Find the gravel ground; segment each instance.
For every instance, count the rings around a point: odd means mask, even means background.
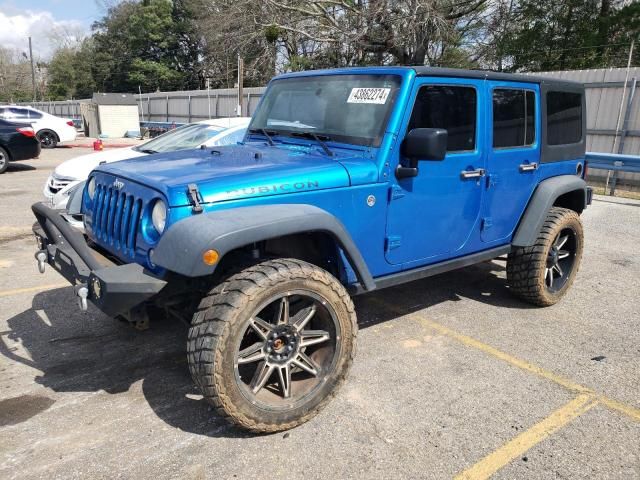
[[[505,285],[504,263],[496,261],[356,298],[360,329],[358,353],[349,381],[329,407],[309,423],[287,433],[253,436],[228,426],[212,412],[192,385],[186,365],[184,326],[166,320],[141,333],[94,310],[80,314],[70,289],[52,269],[39,276],[35,267],[30,204],[41,199],[43,183],[54,165],[88,150],[60,148],[43,152],[40,159],[13,165],[0,179],[0,478],[295,478],[451,478],[463,472],[466,478],[483,478],[495,472],[495,478],[640,478],[640,299],[640,259],[640,201],[598,196],[583,216],[587,240],[582,268],[570,293],[560,304],[544,309],[532,308],[511,297]]]

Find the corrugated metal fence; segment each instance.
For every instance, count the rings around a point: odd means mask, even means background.
[[[209,91],[203,90],[146,93],[141,95],[134,94],[138,101],[141,121],[188,123],[204,119],[237,116],[237,89],[218,89]],[[75,119],[80,119],[80,103],[91,101],[90,99],[23,103],[58,116]],[[254,87],[243,89],[243,115],[252,116],[266,87]]]

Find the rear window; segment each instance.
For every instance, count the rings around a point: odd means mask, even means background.
[[[580,142],[582,138],[582,95],[579,93],[560,91],[548,91],[546,96],[547,116],[546,122],[547,140],[547,145],[555,145],[572,144]]]
[[[516,89],[494,89],[493,94],[493,148],[514,148],[533,145],[535,139],[535,94],[532,90]]]

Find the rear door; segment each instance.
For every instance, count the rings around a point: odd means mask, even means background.
[[[488,128],[490,143],[488,147],[486,191],[484,196],[481,229],[482,241],[499,243],[508,241],[520,218],[537,183],[537,171],[540,154],[540,93],[538,84],[529,84],[509,82],[487,81],[489,111]]]

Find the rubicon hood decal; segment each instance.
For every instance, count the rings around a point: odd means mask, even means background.
[[[178,152],[170,154],[149,155],[139,160],[125,161],[103,166],[98,169],[122,179],[129,179],[162,192],[168,198],[171,207],[189,205],[188,184],[197,184],[203,204],[236,199],[289,194],[324,189],[350,186],[350,175],[339,158],[327,156],[314,150],[304,153],[298,148],[290,150],[285,148],[236,146],[217,148],[215,154],[205,150]]]

